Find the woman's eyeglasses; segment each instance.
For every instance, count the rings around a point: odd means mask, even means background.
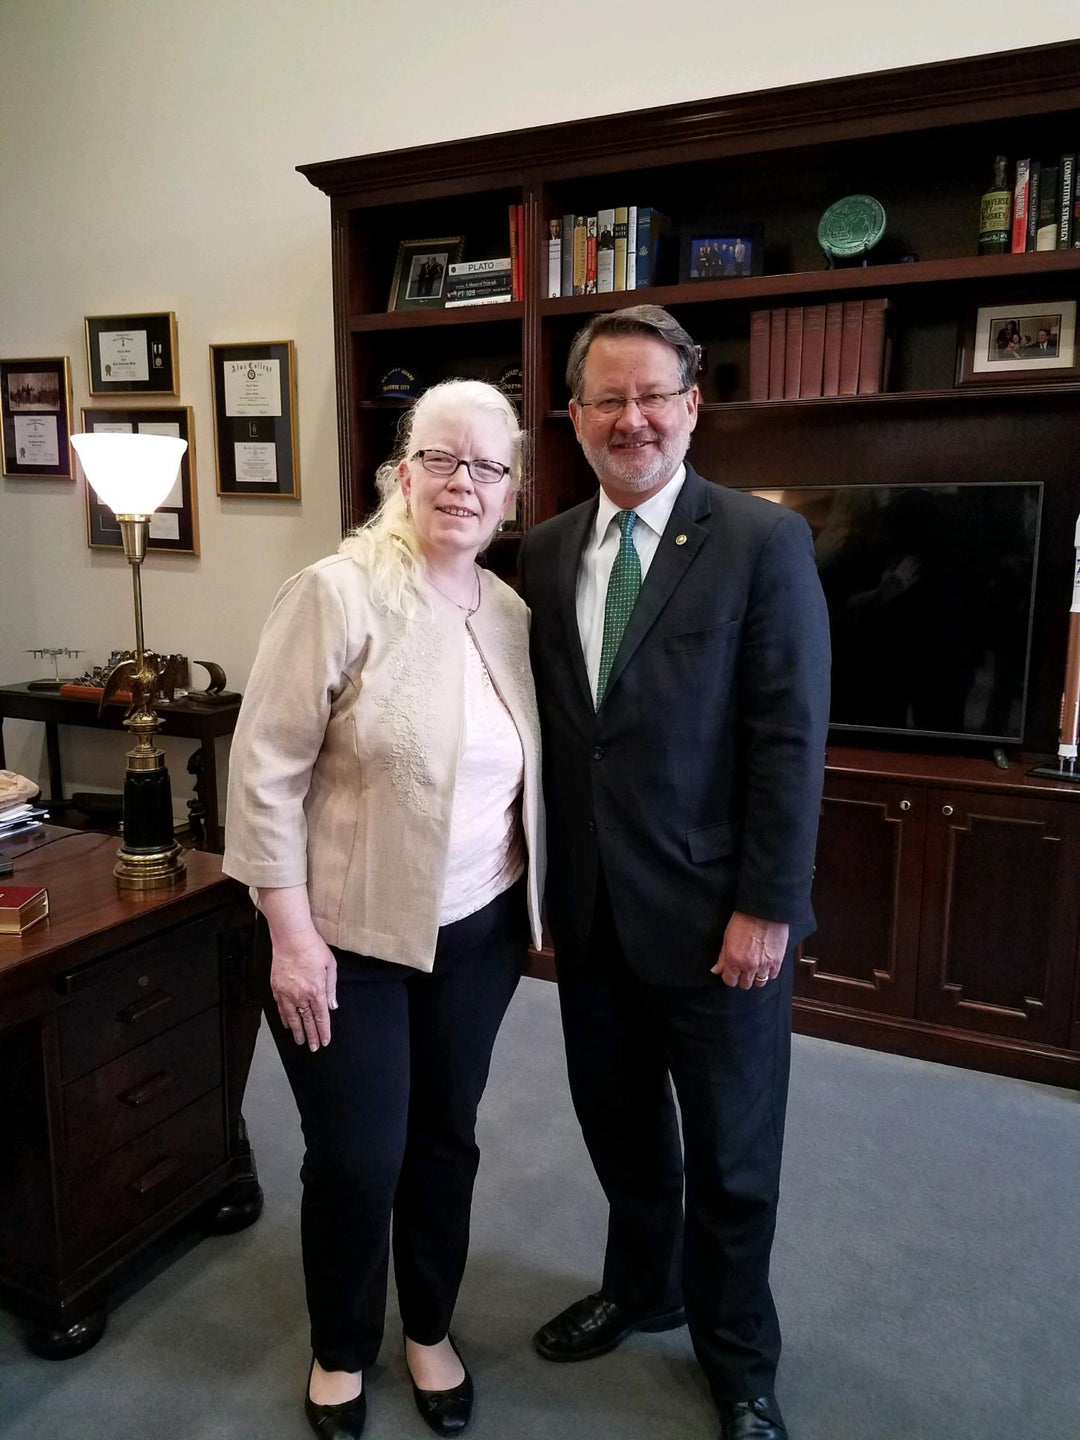
[[[410,459],[418,460],[428,473],[441,478],[450,478],[462,465],[466,468],[475,484],[495,484],[511,474],[511,467],[491,460],[481,459],[465,460],[438,449],[427,448],[416,451]]]

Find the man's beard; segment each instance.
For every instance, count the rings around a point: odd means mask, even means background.
[[[632,449],[624,451],[610,449],[607,444],[591,444],[583,440],[582,447],[587,460],[601,482],[607,481],[626,492],[636,494],[654,490],[672,477],[685,456],[689,441],[689,435],[660,436],[651,431],[632,437],[638,441],[651,442],[655,448],[650,453],[651,463],[644,465],[640,452]]]

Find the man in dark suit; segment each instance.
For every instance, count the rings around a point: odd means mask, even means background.
[[[722,1440],[778,1440],[786,1434],[773,1391],[781,1337],[767,1277],[777,1201],[789,1061],[793,944],[814,927],[809,905],[828,711],[829,630],[808,528],[792,511],[705,481],[683,461],[698,417],[697,348],[673,317],[652,305],[596,316],[571,345],[567,374],[576,435],[600,483],[599,496],[531,530],[518,561],[523,596],[532,610],[532,647],[542,724],[550,854],[546,906],[555,951],[571,1093],[610,1210],[602,1287],[542,1326],[533,1343],[549,1361],[583,1360],[606,1353],[634,1331],[671,1329],[685,1322],[719,1408]],[[681,1148],[672,1085],[683,1124]]]

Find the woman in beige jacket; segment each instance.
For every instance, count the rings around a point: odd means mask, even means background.
[[[471,1413],[473,1385],[448,1332],[466,1257],[471,1196],[478,1158],[473,1128],[495,1037],[522,968],[529,936],[538,944],[544,844],[537,715],[528,657],[528,612],[514,592],[475,562],[509,508],[520,481],[524,440],[513,407],[498,390],[476,381],[449,381],[426,392],[407,417],[398,456],[379,471],[383,502],[374,517],[330,556],[285,582],[263,633],[231,750],[225,872],[254,887],[273,950],[267,1007],[305,1132],[301,1238],[314,1353],[304,1410],[323,1439],[360,1436],[366,1405],[361,1373],[376,1359],[382,1335],[391,1229],[406,1356],[418,1408],[430,1427],[444,1436],[463,1430]]]

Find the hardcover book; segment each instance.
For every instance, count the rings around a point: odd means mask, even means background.
[[[549,223],[547,282],[547,298],[559,297],[561,293],[562,257],[561,221],[553,218]]]
[[[1073,242],[1073,228],[1074,208],[1076,200],[1076,182],[1075,177],[1077,156],[1074,152],[1061,155],[1059,170],[1060,174],[1059,187],[1059,221],[1057,239],[1057,249],[1070,249]]]
[[[611,208],[598,211],[597,219],[596,266],[596,289],[598,293],[608,293],[614,291],[615,247],[615,210]]]
[[[788,399],[798,399],[800,395],[800,386],[802,359],[804,311],[802,307],[788,307],[786,317],[786,330],[783,398]]]
[[[761,401],[769,399],[769,366],[771,315],[770,310],[762,309],[751,313],[749,372],[749,397],[751,401]]]
[[[660,283],[664,277],[670,233],[670,219],[653,207],[638,207],[638,226],[635,288],[645,288]]]
[[[1031,160],[1029,169],[1027,223],[1025,249],[1029,252],[1036,251],[1039,222],[1040,198],[1042,191],[1042,168],[1039,160]]]
[[[858,394],[859,368],[861,348],[863,313],[863,301],[843,301],[838,395],[851,396]]]
[[[597,293],[597,216],[589,216],[586,220],[586,267],[585,294]]]
[[[47,916],[49,912],[48,894],[44,888],[33,886],[0,886],[0,934],[18,935]]]
[[[830,302],[826,307],[825,333],[823,363],[822,396],[834,397],[839,394],[839,387],[843,309],[843,302]]]
[[[877,394],[886,388],[888,365],[891,354],[891,316],[893,309],[892,303],[884,298],[868,298],[863,301],[863,313],[858,375],[858,394]]]
[[[1029,235],[1033,230],[1035,239],[1033,249],[1039,251],[1055,250],[1058,246],[1059,218],[1059,166],[1048,166],[1041,169],[1039,177],[1037,212],[1033,215],[1029,213]],[[1033,187],[1030,202],[1033,208],[1036,204],[1035,189]]]
[[[614,277],[613,290],[618,291],[626,290],[628,234],[628,212],[626,206],[615,208],[614,217]]]
[[[799,392],[801,398],[816,398],[822,395],[826,315],[826,305],[805,306],[803,320],[802,359]]]
[[[573,230],[573,295],[585,294],[587,261],[587,224],[585,215],[578,215],[574,217]]]
[[[628,211],[627,244],[626,289],[631,290],[636,289],[637,237],[637,206],[629,206]]]
[[[1017,160],[1014,190],[1013,219],[1011,245],[1011,253],[1024,253],[1026,249],[1028,208],[1030,187],[1030,173],[1031,163],[1030,159]]]
[[[571,214],[564,214],[561,222],[562,258],[561,285],[561,295],[566,296],[574,295],[574,241],[575,217]]]
[[[770,312],[769,373],[768,399],[773,400],[784,399],[787,310],[783,307],[777,307]]]

